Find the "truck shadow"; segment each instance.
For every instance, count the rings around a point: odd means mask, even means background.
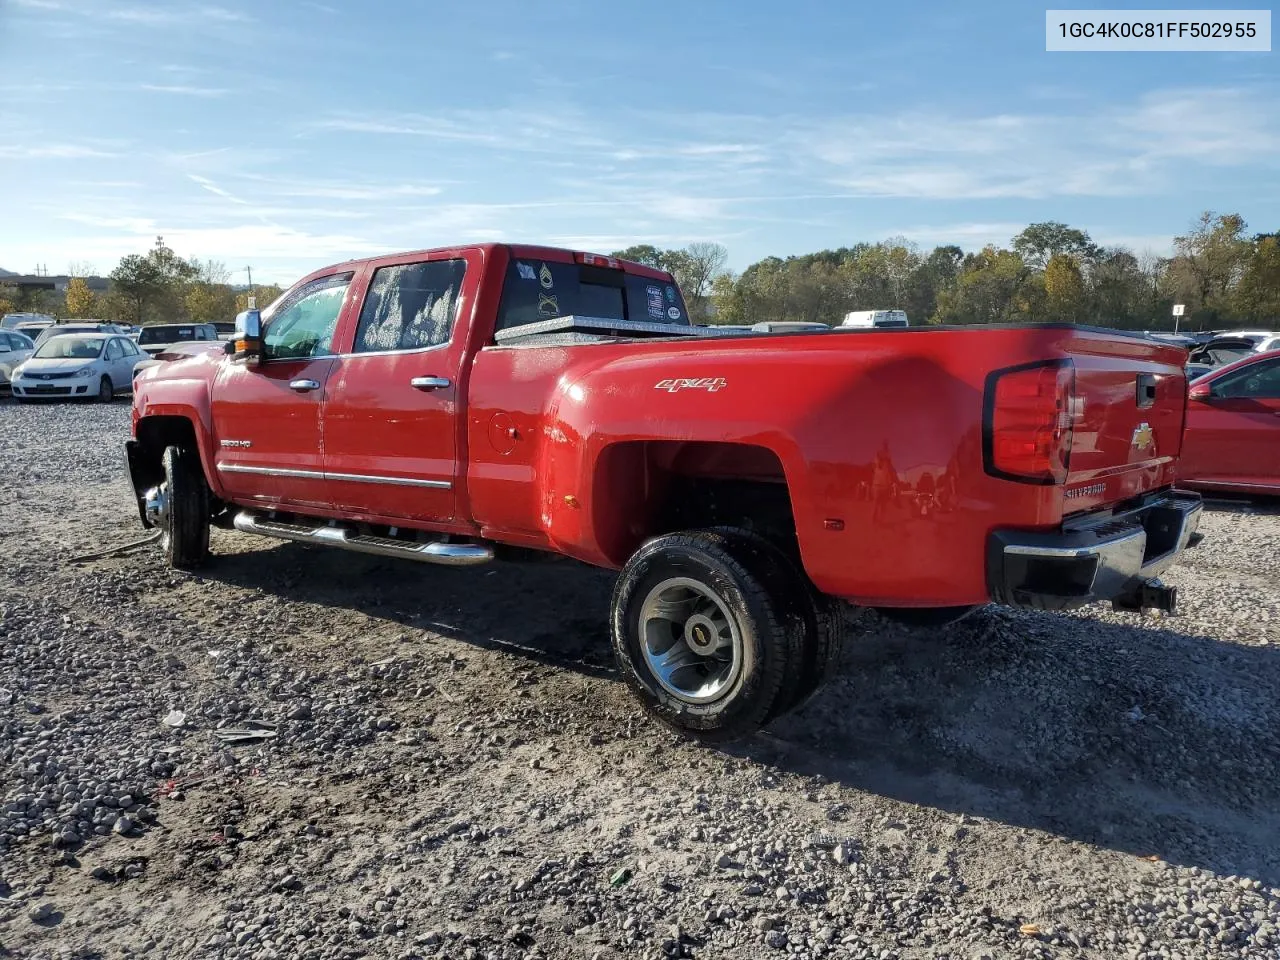
[[[722,751],[746,760],[938,810],[1051,832],[1068,839],[1228,874],[1241,873],[1280,886],[1280,742],[1280,645],[1231,643],[1177,631],[1178,619],[1119,622],[990,607],[945,630],[909,632],[865,611],[850,612],[850,639],[840,673],[805,708],[774,723],[768,731]],[[203,575],[296,602],[349,611],[600,679],[616,679],[606,628],[613,575],[568,561],[450,570],[281,543],[262,550],[219,556]]]
[[[1161,627],[1179,621],[1112,621],[991,607],[952,627],[930,633],[898,629],[869,612],[852,614],[853,634],[840,675],[805,708],[776,722],[768,733],[739,749],[743,756],[915,804],[1050,832],[1076,841],[1280,884],[1280,748],[1280,646],[1225,642]]]

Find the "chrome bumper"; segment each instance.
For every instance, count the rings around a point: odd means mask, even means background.
[[[1196,538],[1202,507],[1200,496],[1179,491],[1161,493],[1130,509],[1101,517],[1085,517],[1065,524],[1062,530],[1048,533],[1004,530],[992,534],[988,551],[988,583],[993,601],[1017,606],[1061,610],[1109,599],[1126,608],[1142,607],[1150,585]]]

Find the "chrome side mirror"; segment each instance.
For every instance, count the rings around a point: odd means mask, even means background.
[[[234,341],[233,357],[244,360],[247,365],[254,365],[260,361],[262,349],[261,332],[262,323],[260,311],[253,309],[240,312],[236,318],[236,333]]]

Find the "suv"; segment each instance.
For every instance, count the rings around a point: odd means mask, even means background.
[[[125,332],[124,327],[115,323],[96,320],[87,320],[83,321],[70,321],[49,326],[42,330],[35,338],[34,344],[38,347],[52,337],[67,334],[83,334],[90,333],[121,334]]]
[[[159,324],[144,326],[138,334],[137,343],[147,354],[154,355],[162,352],[169,346],[180,343],[218,340],[219,336],[213,323],[189,323],[187,324]]]

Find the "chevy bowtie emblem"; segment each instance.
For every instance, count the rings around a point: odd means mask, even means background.
[[[1153,445],[1154,440],[1154,434],[1148,422],[1141,422],[1134,430],[1132,437],[1132,446],[1136,449],[1142,451]]]

